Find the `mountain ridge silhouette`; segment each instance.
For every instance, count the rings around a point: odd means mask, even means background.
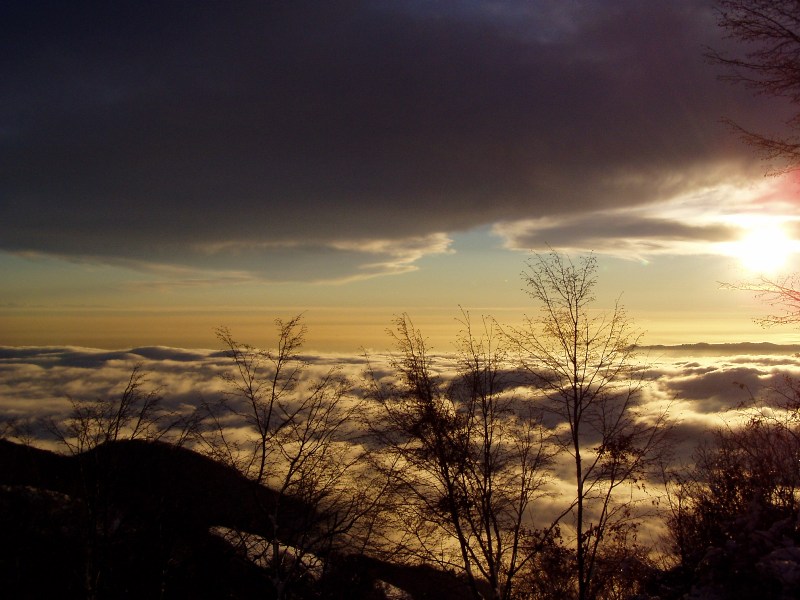
[[[65,455],[0,439],[0,531],[5,533],[0,559],[0,572],[14,598],[36,598],[57,593],[62,598],[85,598],[85,573],[89,560],[105,569],[98,597],[133,598],[163,597],[174,598],[213,597],[240,598],[262,597],[268,574],[210,531],[217,526],[270,538],[274,530],[266,515],[278,499],[276,491],[254,483],[232,468],[191,450],[164,443],[133,440],[108,442],[81,454]],[[329,559],[336,568],[324,598],[384,598],[375,582],[384,581],[416,598],[458,599],[470,594],[462,578],[428,565],[406,565],[350,552],[342,545],[331,550]],[[311,507],[285,496],[281,498],[281,526],[275,535],[284,545],[298,544],[314,515]],[[41,578],[42,560],[51,564],[49,577]],[[106,532],[99,540],[93,528]]]

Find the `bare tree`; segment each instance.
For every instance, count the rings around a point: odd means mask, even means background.
[[[709,440],[697,447],[694,465],[675,479],[670,497],[672,511],[667,520],[673,550],[678,560],[686,592],[691,587],[697,597],[791,597],[796,595],[798,578],[796,574],[800,564],[800,532],[797,527],[797,517],[800,506],[800,440],[797,415],[790,412],[780,415],[775,412],[755,413],[744,425],[714,431]]]
[[[30,417],[24,418],[13,416],[7,416],[0,419],[0,439],[15,441],[22,444],[32,446],[36,438],[36,426],[39,420]]]
[[[237,341],[227,329],[219,329],[216,333],[232,360],[234,371],[223,376],[230,389],[221,406],[208,414],[213,425],[200,439],[212,456],[235,466],[258,487],[266,486],[273,490],[272,500],[259,506],[270,534],[266,536],[254,536],[245,531],[228,532],[227,539],[246,552],[250,558],[267,569],[275,596],[280,599],[289,594],[293,586],[304,585],[313,572],[325,569],[327,553],[346,539],[351,551],[363,546],[370,526],[356,527],[367,520],[380,499],[381,487],[369,478],[363,459],[365,452],[358,439],[358,426],[361,403],[350,394],[351,384],[338,367],[331,368],[318,377],[309,377],[309,365],[299,354],[306,330],[299,315],[287,321],[276,320],[277,343],[274,349],[259,349]]]
[[[726,71],[722,79],[747,86],[758,93],[787,99],[793,105],[800,104],[800,3],[796,0],[718,0],[718,23],[725,31],[727,37],[744,43],[747,49],[742,55],[732,55],[711,50],[706,54],[712,61],[725,67]],[[776,168],[777,173],[800,168],[800,139],[797,134],[800,127],[800,112],[786,123],[789,134],[782,136],[772,136],[750,131],[729,120],[729,125],[769,160],[780,160],[782,165]]]
[[[707,53],[708,58],[725,69],[721,79],[746,86],[759,94],[786,99],[795,110],[800,103],[800,2],[796,0],[717,0],[718,24],[725,32],[727,38],[742,43],[745,49],[743,53],[733,54],[710,49]],[[751,131],[728,119],[726,123],[767,160],[773,162],[772,173],[778,174],[797,169],[800,165],[800,109],[785,123],[787,134],[774,135]],[[777,313],[758,320],[764,325],[797,323],[800,306],[797,275],[779,279],[762,278],[754,282],[723,285],[733,288],[752,292],[777,309]]]
[[[751,131],[728,119],[726,123],[767,160],[772,162],[772,174],[779,174],[800,168],[800,112],[797,108],[800,103],[800,2],[796,0],[717,0],[718,24],[726,33],[726,37],[742,44],[745,50],[738,54],[726,53],[711,49],[706,56],[725,69],[721,79],[746,86],[759,94],[786,99],[796,112],[786,123],[786,134],[774,135]],[[800,306],[797,275],[779,279],[762,278],[754,282],[722,285],[728,287],[752,292],[777,309],[777,313],[758,320],[764,325],[797,323]]]
[[[69,398],[71,409],[65,417],[50,417],[44,421],[44,428],[71,454],[79,457],[79,480],[86,512],[83,526],[86,537],[86,553],[84,565],[84,590],[87,598],[103,597],[114,569],[110,550],[123,534],[120,530],[120,519],[109,496],[108,489],[112,482],[126,477],[126,473],[118,471],[116,465],[95,450],[102,445],[122,440],[163,441],[179,446],[185,443],[197,431],[199,414],[196,410],[186,415],[164,407],[160,389],[147,389],[147,378],[138,364],[133,367],[121,393],[117,396],[100,397],[93,399]],[[164,562],[162,574],[165,578],[170,566]]]
[[[197,425],[197,412],[186,415],[168,409],[163,406],[163,398],[158,389],[147,390],[147,379],[140,364],[133,367],[123,390],[118,396],[102,397],[93,399],[69,398],[71,409],[65,418],[51,417],[45,421],[45,428],[72,454],[78,454],[106,443],[123,439],[153,441],[167,441],[181,446],[193,433]]]
[[[666,427],[666,414],[644,415],[639,409],[639,394],[642,383],[642,371],[635,354],[640,336],[618,302],[610,313],[592,313],[589,308],[594,299],[597,265],[594,256],[581,258],[577,263],[552,251],[546,255],[533,255],[523,276],[530,295],[540,307],[539,316],[526,319],[522,328],[509,328],[507,336],[532,384],[542,394],[542,408],[559,420],[554,434],[562,449],[571,455],[574,466],[575,497],[561,517],[571,516],[575,534],[578,599],[583,600],[596,597],[599,587],[597,582],[598,562],[607,533],[614,528],[619,529],[631,516],[631,488],[641,483],[647,470],[658,457]]]
[[[474,598],[512,599],[516,575],[532,560],[540,546],[531,530],[535,500],[541,496],[549,454],[545,431],[510,392],[505,350],[492,322],[484,319],[481,335],[474,334],[468,313],[464,312],[458,348],[457,376],[450,381],[437,375],[425,340],[407,315],[397,317],[392,335],[399,354],[392,359],[390,377],[382,381],[373,373],[373,396],[382,410],[373,423],[383,467],[393,477],[397,516],[406,538],[400,541],[407,553],[463,573]]]
[[[772,308],[775,311],[765,317],[759,318],[755,321],[765,327],[776,325],[790,325],[800,323],[800,280],[797,274],[776,278],[762,276],[756,281],[732,284],[726,283],[720,284],[724,288],[752,292],[756,297]]]

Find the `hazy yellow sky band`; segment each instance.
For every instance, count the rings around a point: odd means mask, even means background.
[[[113,349],[125,349],[139,346],[156,345],[190,348],[217,348],[214,329],[227,326],[238,340],[266,347],[274,342],[274,319],[290,317],[298,312],[288,308],[269,310],[255,308],[213,309],[118,310],[73,308],[60,310],[7,308],[0,310],[0,345],[66,345]],[[800,334],[792,328],[764,329],[743,311],[713,311],[688,314],[662,311],[628,310],[638,328],[644,332],[643,344],[721,343],[748,342],[799,343]],[[356,353],[364,349],[380,352],[391,348],[391,341],[386,332],[394,316],[405,311],[400,307],[373,308],[311,308],[303,313],[308,329],[306,349],[310,351]],[[408,311],[416,326],[423,331],[435,352],[450,352],[459,330],[459,308],[419,308]],[[470,308],[474,322],[482,315],[491,315],[504,325],[519,325],[524,313],[535,314],[527,308]]]

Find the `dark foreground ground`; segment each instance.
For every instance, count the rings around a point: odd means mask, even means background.
[[[164,444],[133,441],[108,443],[78,456],[64,456],[0,439],[0,531],[2,535],[0,571],[6,598],[267,598],[275,596],[269,573],[210,530],[216,526],[254,534],[265,534],[264,511],[276,497],[271,490],[253,485],[236,471],[190,450]],[[323,581],[310,581],[307,590],[297,584],[292,597],[327,598],[384,598],[388,583],[414,598],[464,598],[470,596],[461,579],[429,567],[409,567],[339,550],[331,554]],[[293,543],[292,518],[302,519],[307,508],[297,503],[282,511],[286,525],[279,534],[284,543]]]

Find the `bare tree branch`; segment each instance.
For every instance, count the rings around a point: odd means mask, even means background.
[[[643,420],[638,412],[643,370],[636,360],[636,349],[641,335],[633,326],[619,302],[609,313],[591,315],[590,306],[594,300],[597,264],[594,256],[582,257],[576,263],[552,250],[548,255],[535,254],[523,275],[529,294],[539,307],[539,316],[526,319],[524,327],[507,329],[506,336],[515,352],[519,365],[544,396],[543,408],[567,425],[555,434],[560,447],[571,455],[574,463],[575,499],[558,518],[572,515],[574,527],[578,593],[579,600],[597,597],[601,581],[597,576],[597,568],[607,533],[618,527],[631,506],[630,494],[625,500],[618,493],[635,485],[658,459],[667,428],[666,414],[658,415],[655,420]]]
[[[399,354],[392,359],[392,380],[382,382],[372,373],[372,396],[382,411],[373,419],[373,430],[384,469],[394,482],[394,497],[407,499],[400,509],[400,522],[408,537],[407,552],[446,568],[457,568],[465,575],[475,598],[512,599],[515,577],[539,549],[529,528],[534,516],[534,501],[543,494],[542,488],[551,454],[546,432],[517,399],[509,395],[507,350],[493,320],[483,318],[481,330],[475,331],[467,311],[462,311],[455,380],[446,381],[436,375],[425,339],[407,315],[399,316],[391,333]]]
[[[718,0],[718,25],[725,30],[727,38],[742,42],[746,49],[742,54],[732,55],[709,49],[706,53],[707,58],[725,69],[720,79],[749,87],[759,94],[785,98],[793,105],[800,103],[800,4],[795,0]],[[800,165],[800,111],[786,123],[787,134],[780,136],[751,131],[728,119],[724,120],[746,143],[754,147],[764,158],[772,163],[771,174],[778,174],[797,169]]]

